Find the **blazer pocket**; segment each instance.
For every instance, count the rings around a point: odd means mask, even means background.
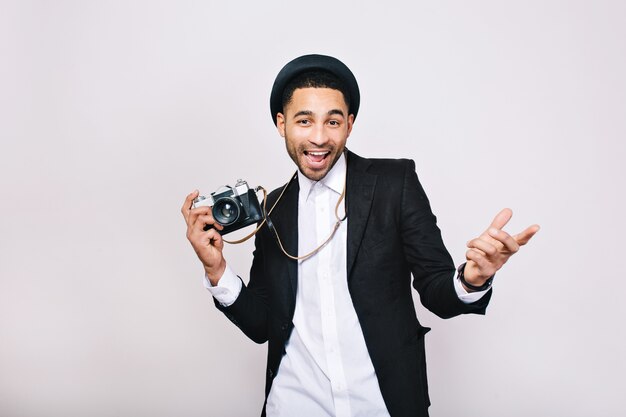
[[[432,328],[422,326],[418,324],[416,331],[409,341],[409,345],[423,344],[425,334],[429,332]]]

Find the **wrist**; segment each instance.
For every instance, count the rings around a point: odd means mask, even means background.
[[[485,280],[482,284],[468,282],[465,275],[465,271],[466,263],[464,263],[458,267],[458,277],[466,291],[471,293],[472,292],[485,291],[491,288],[495,274]]]
[[[223,257],[218,265],[210,267],[205,265],[204,269],[208,279],[210,281],[211,285],[216,286],[223,275],[226,268],[226,263]]]

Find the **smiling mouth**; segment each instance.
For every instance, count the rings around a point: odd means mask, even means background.
[[[330,153],[330,151],[304,151],[305,156],[307,156],[310,161],[316,164],[323,162]]]

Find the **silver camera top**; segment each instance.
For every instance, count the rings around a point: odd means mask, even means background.
[[[231,191],[233,196],[237,197],[238,196],[243,195],[247,193],[249,189],[247,182],[243,180],[238,179],[234,187],[226,185],[221,187],[210,195],[213,196],[221,195],[222,193]]]
[[[215,202],[215,198],[221,197],[223,193],[228,193],[228,196],[238,197],[242,195],[246,195],[248,193],[249,187],[245,180],[238,179],[234,187],[228,186],[223,186],[219,188],[209,196],[198,196],[193,202],[192,208],[207,206],[212,207]]]
[[[213,206],[213,199],[211,196],[207,197],[203,196],[199,196],[193,200],[192,208],[202,207],[205,206],[209,206],[209,207]]]

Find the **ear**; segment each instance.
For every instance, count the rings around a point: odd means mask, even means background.
[[[277,123],[276,124],[278,132],[279,133],[281,137],[285,137],[285,117],[281,112],[277,113],[276,118]]]

